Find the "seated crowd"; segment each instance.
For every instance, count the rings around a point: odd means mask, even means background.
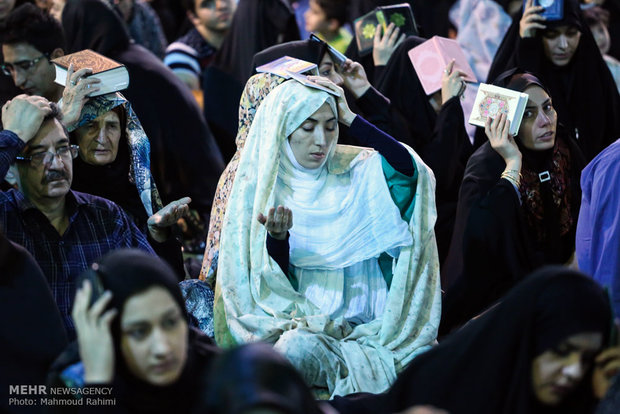
[[[405,33],[398,17],[363,33],[373,42],[370,53],[359,49],[356,19],[391,0],[15,0],[0,2],[1,77],[0,82],[0,310],[0,412],[108,413],[427,413],[615,413],[620,411],[620,89],[618,75],[620,9],[612,0],[563,0],[563,15],[549,19],[537,1],[447,0],[431,5],[410,1],[420,33]],[[441,82],[431,94],[422,86],[425,75],[411,63],[409,51],[435,35],[456,39],[476,73],[476,83],[451,59],[434,73]],[[476,129],[467,123],[477,88],[483,82],[528,96],[517,133],[503,112]],[[54,59],[89,48],[126,66],[130,81],[127,89],[99,95],[103,82],[91,76],[96,68],[69,66],[64,84],[57,83]],[[314,73],[300,80],[261,71],[259,67],[286,56],[315,64]],[[484,27],[502,31],[500,38],[485,37]]]

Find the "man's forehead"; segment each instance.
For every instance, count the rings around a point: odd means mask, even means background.
[[[55,118],[43,122],[42,126],[37,133],[28,143],[29,150],[32,151],[33,149],[42,148],[55,147],[60,144],[64,144],[69,142],[69,138],[61,123]]]
[[[5,62],[9,63],[13,63],[25,60],[30,60],[42,55],[42,52],[41,52],[29,43],[18,43],[14,44],[2,44],[2,51]]]

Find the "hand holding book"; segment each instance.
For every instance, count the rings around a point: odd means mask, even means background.
[[[394,51],[406,38],[405,32],[401,34],[400,29],[392,22],[387,27],[384,34],[381,25],[376,25],[372,51],[374,66],[382,66],[386,65]]]
[[[317,76],[308,76],[309,79],[322,86],[333,91],[338,96],[336,99],[338,111],[338,121],[346,126],[350,126],[356,116],[356,114],[352,112],[347,103],[343,89],[328,79],[323,77]]]
[[[78,122],[82,110],[92,93],[97,93],[100,89],[98,85],[102,80],[92,77],[86,77],[92,73],[92,69],[88,68],[83,68],[75,72],[72,62],[68,67],[67,74],[68,82],[63,91],[62,104],[63,121],[68,127]]]
[[[447,101],[456,96],[462,96],[466,88],[465,77],[467,73],[454,68],[455,60],[453,59],[446,67],[443,73],[442,80],[441,94],[442,96],[442,104],[445,104]]]
[[[356,99],[360,98],[371,86],[364,69],[360,63],[352,61],[351,59],[347,59],[345,63],[342,65],[340,74],[343,78],[344,86],[353,94]]]
[[[545,30],[546,26],[542,23],[547,19],[539,13],[544,12],[544,7],[540,6],[534,6],[533,4],[534,0],[527,0],[524,8],[523,15],[520,21],[519,32],[521,38],[527,38],[534,37],[537,29]]]
[[[493,149],[503,158],[506,163],[506,169],[509,170],[520,172],[521,168],[522,155],[515,141],[513,136],[509,133],[510,129],[510,122],[505,113],[502,113],[495,118],[487,117],[485,125],[485,132]]]

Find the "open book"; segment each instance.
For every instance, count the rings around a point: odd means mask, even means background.
[[[372,52],[376,26],[380,24],[384,31],[390,23],[394,23],[400,30],[400,34],[404,33],[408,36],[413,35],[418,35],[418,28],[411,8],[408,3],[403,3],[387,6],[381,6],[376,8],[372,11],[354,20],[354,28],[356,40],[360,56],[365,55]]]
[[[96,52],[88,49],[77,52],[54,59],[51,62],[55,64],[56,74],[55,82],[66,87],[69,64],[73,64],[74,72],[84,68],[91,68],[93,72],[87,77],[92,77],[100,79],[101,83],[96,86],[101,89],[89,96],[97,96],[126,89],[129,84],[129,75],[125,66]]]
[[[425,42],[411,49],[408,54],[426,94],[429,95],[441,89],[441,81],[446,65],[454,58],[455,64],[453,70],[459,70],[466,73],[465,80],[469,82],[477,82],[475,75],[467,60],[465,55],[461,48],[455,40],[435,36]]]
[[[313,71],[313,74],[318,74],[318,70],[316,64],[299,59],[288,56],[284,56],[280,58],[256,68],[257,73],[271,73],[282,77],[288,79],[291,77],[289,73],[303,73],[309,71]]]
[[[503,113],[507,114],[507,118],[510,122],[510,134],[515,136],[518,132],[529,96],[525,93],[519,92],[489,84],[481,83],[469,119],[470,124],[484,127],[488,117],[494,119],[498,116]]]

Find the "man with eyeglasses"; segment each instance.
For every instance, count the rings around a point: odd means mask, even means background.
[[[75,334],[70,312],[75,291],[75,281],[79,274],[93,262],[109,251],[123,247],[138,247],[154,254],[146,238],[119,206],[110,201],[91,195],[70,190],[73,174],[73,160],[77,155],[77,147],[70,145],[67,130],[61,122],[58,107],[43,97],[19,95],[2,106],[2,121],[5,128],[0,134],[0,177],[4,177],[11,164],[16,161],[18,173],[18,190],[13,189],[0,193],[0,223],[6,236],[12,241],[25,247],[35,258],[46,277],[58,306],[70,338],[74,338]]]
[[[20,6],[9,15],[4,23],[0,35],[2,43],[3,63],[1,67],[2,76],[9,76],[13,79],[15,86],[28,95],[37,95],[42,96],[51,101],[57,102],[63,95],[63,87],[55,83],[55,65],[49,61],[63,55],[64,40],[60,24],[51,16],[38,10],[34,5],[29,4]],[[32,14],[31,9],[37,12]]]

